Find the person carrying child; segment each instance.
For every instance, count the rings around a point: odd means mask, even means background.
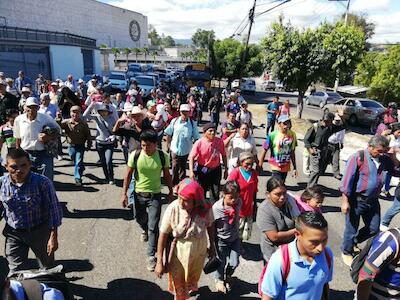
[[[258,172],[253,168],[254,162],[254,155],[250,152],[242,152],[239,156],[239,166],[234,169],[230,174],[227,180],[233,180],[237,182],[240,188],[240,197],[242,201],[242,206],[240,211],[239,230],[239,235],[241,240],[249,240],[251,236],[253,222],[254,210],[254,205],[258,188]]]
[[[222,198],[213,205],[213,212],[215,221],[216,233],[216,245],[218,257],[222,262],[215,273],[216,291],[225,294],[231,289],[232,284],[231,277],[235,270],[239,264],[240,247],[239,228],[239,219],[242,202],[240,198],[240,188],[237,182],[231,180],[226,182],[222,189]]]
[[[293,195],[289,194],[290,197],[291,195],[294,199],[301,214],[302,213],[308,211],[312,211],[322,213],[321,207],[324,200],[324,196],[322,190],[317,186],[316,186],[309,188],[305,189],[303,193],[299,196],[297,195]]]

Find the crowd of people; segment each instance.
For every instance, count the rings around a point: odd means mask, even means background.
[[[233,275],[246,251],[242,244],[251,238],[254,221],[261,234],[260,244],[265,268],[253,274],[259,281],[259,293],[263,299],[329,299],[329,283],[335,275],[333,254],[328,245],[328,224],[323,215],[324,188],[318,185],[319,177],[324,174],[328,164],[332,164],[334,178],[340,181],[341,209],[345,217],[342,251],[343,262],[349,267],[360,252],[360,243],[373,237],[358,278],[357,299],[394,299],[400,296],[400,283],[398,270],[399,234],[387,229],[393,216],[400,211],[400,187],[396,188],[393,205],[386,213],[381,224],[379,198],[384,182],[388,193],[390,185],[389,176],[400,176],[397,157],[400,145],[400,123],[393,122],[384,132],[371,138],[366,148],[355,153],[349,158],[342,176],[339,166],[339,155],[344,143],[345,126],[339,114],[327,113],[306,132],[304,139],[303,171],[309,178],[307,188],[298,195],[288,192],[285,183],[289,173],[298,177],[296,153],[298,142],[292,127],[289,100],[280,103],[278,96],[266,106],[267,129],[261,152],[257,148],[254,135],[253,115],[239,89],[229,92],[215,93],[208,104],[211,122],[198,124],[195,96],[192,89],[171,94],[161,85],[146,98],[134,80],[126,94],[108,94],[99,84],[95,75],[88,84],[69,75],[66,81],[49,82],[41,75],[33,82],[21,71],[14,81],[0,72],[0,137],[2,147],[7,150],[3,162],[6,173],[1,179],[0,198],[1,215],[5,220],[5,254],[9,268],[8,278],[26,267],[29,249],[33,250],[41,268],[54,266],[54,253],[58,248],[58,229],[62,220],[62,210],[53,184],[54,172],[54,158],[62,159],[62,138],[66,138],[69,155],[74,165],[74,179],[77,186],[83,185],[85,151],[91,148],[94,141],[104,175],[103,183],[115,184],[113,157],[116,148],[121,147],[127,166],[120,200],[123,207],[130,208],[141,230],[140,240],[147,243],[146,269],[160,277],[168,273],[168,288],[178,300],[196,297],[202,271],[214,272],[216,293],[228,294],[235,283]],[[258,205],[259,176],[263,175],[266,157],[271,173],[266,185],[266,198]],[[0,278],[0,287],[4,293],[11,293],[21,287],[8,279]],[[161,217],[163,184],[168,189],[166,210]],[[94,121],[96,129],[95,139],[91,134],[89,121]],[[220,114],[224,109],[227,117],[220,122]],[[362,217],[365,227],[358,229]]]

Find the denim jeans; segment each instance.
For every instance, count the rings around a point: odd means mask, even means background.
[[[53,157],[48,154],[45,150],[39,151],[31,151],[29,150],[27,151],[33,159],[33,166],[37,168],[39,168],[43,165],[45,165],[44,175],[53,181],[54,177],[54,164]]]
[[[218,113],[214,112],[212,112],[210,116],[210,118],[211,122],[215,124],[218,128],[219,124],[219,111]]]
[[[387,172],[386,176],[385,177],[384,191],[387,192],[390,190],[390,187],[392,175]]]
[[[270,134],[269,133],[274,131],[276,119],[274,117],[273,119],[267,118],[267,122],[266,135]]]
[[[69,154],[74,164],[74,178],[77,180],[81,180],[81,178],[85,169],[83,159],[84,159],[85,147],[84,145],[70,145],[68,149]]]
[[[220,239],[217,240],[217,250],[218,258],[222,261],[219,267],[215,273],[215,278],[219,280],[223,280],[232,275],[239,264],[240,248],[240,240],[239,238],[231,242],[227,242]]]
[[[353,197],[349,198],[350,208],[349,213],[345,217],[345,228],[343,236],[342,248],[342,252],[346,254],[353,254],[353,246],[357,243],[361,243],[373,235],[379,232],[380,220],[380,205],[378,199],[374,199],[368,203],[364,201],[358,200]],[[365,226],[358,231],[359,226],[360,218],[362,218]]]
[[[135,199],[136,219],[142,230],[148,233],[148,243],[147,256],[155,256],[159,234],[159,223],[161,211],[161,194],[159,193],[154,194],[148,193],[149,195],[144,196],[144,193],[135,193]]]
[[[398,198],[396,197],[394,197],[393,203],[392,205],[386,212],[382,219],[382,225],[387,226],[389,226],[391,221],[395,215],[397,215],[400,211],[400,202]]]
[[[133,176],[132,177],[132,178],[128,188],[128,205],[132,205],[132,209],[133,217],[134,219],[136,215],[135,202],[135,195],[134,191],[135,187],[135,180]]]
[[[114,146],[111,144],[104,144],[96,143],[96,147],[100,158],[100,162],[103,169],[104,174],[107,181],[115,179],[114,178],[114,173],[112,160],[113,156]]]

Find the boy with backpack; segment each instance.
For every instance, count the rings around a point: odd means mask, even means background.
[[[328,225],[326,220],[320,213],[308,211],[301,214],[296,218],[295,233],[296,238],[293,242],[283,245],[272,255],[265,268],[259,283],[259,292],[262,296],[262,300],[268,300],[275,299],[279,300],[288,299],[328,299],[329,295],[329,283],[332,279],[333,269],[333,255],[331,250],[326,245],[328,238]]]
[[[128,160],[128,166],[123,185],[123,192],[121,199],[123,207],[128,206],[128,198],[127,193],[133,175],[135,179],[135,189],[134,194],[135,201],[136,219],[142,230],[141,239],[144,243],[148,241],[147,257],[147,270],[154,271],[156,264],[156,259],[155,255],[159,233],[159,223],[161,211],[161,177],[163,177],[169,190],[168,198],[168,202],[172,202],[173,196],[172,182],[169,170],[170,164],[168,155],[161,150],[157,149],[158,134],[153,130],[149,129],[143,131],[140,136],[141,144],[141,150],[136,150],[131,153]]]

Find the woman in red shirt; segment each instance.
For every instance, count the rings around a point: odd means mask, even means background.
[[[226,180],[228,173],[226,153],[223,141],[218,137],[215,136],[216,132],[216,128],[214,123],[206,123],[203,127],[204,136],[195,142],[189,156],[189,175],[191,179],[195,178],[203,188],[205,193],[210,189],[210,198],[213,203],[219,199],[219,195],[220,181],[222,176],[221,157],[225,168],[224,177]]]

